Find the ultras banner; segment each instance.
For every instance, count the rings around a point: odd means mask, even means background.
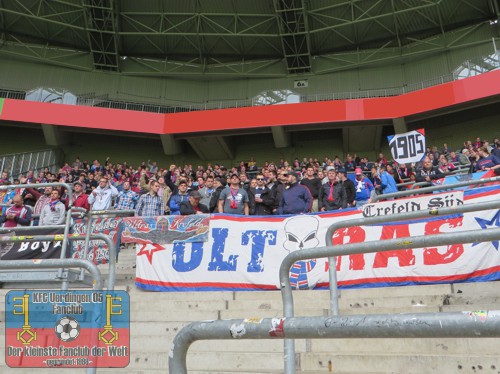
[[[123,243],[136,243],[157,245],[172,244],[178,242],[206,242],[208,239],[208,235],[210,216],[209,214],[201,214],[199,215],[190,215],[184,216],[180,215],[151,217],[128,217],[123,219],[123,230],[121,239]]]
[[[213,215],[210,222],[209,241],[204,243],[177,243],[173,245],[154,246],[149,244],[137,246],[137,264],[136,285],[141,288],[155,291],[245,290],[279,290],[279,267],[284,257],[290,252],[325,245],[325,235],[329,226],[336,222],[363,217],[362,211],[353,208],[337,212],[292,216],[247,217],[226,215]],[[450,282],[500,280],[499,241],[491,242],[444,246],[436,248],[414,248],[381,253],[375,253],[339,257],[337,263],[339,287],[373,287]],[[333,237],[334,244],[343,244],[471,230],[479,230],[500,226],[500,210],[486,211],[449,216],[428,218],[424,220],[339,229]],[[328,260],[323,258],[296,263],[290,273],[290,281],[295,288],[328,288]],[[491,201],[500,198],[500,185],[464,191],[463,196],[456,193],[451,199],[439,193],[441,206],[472,204],[483,201]],[[429,197],[411,199],[414,203],[420,201],[422,209],[428,209]],[[384,211],[391,203],[383,201]],[[404,200],[397,200],[398,204],[402,204]]]

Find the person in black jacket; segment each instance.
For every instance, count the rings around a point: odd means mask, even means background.
[[[264,174],[257,174],[256,177],[257,187],[250,189],[253,194],[255,203],[254,212],[255,215],[268,215],[272,214],[273,206],[274,208],[275,202],[274,197],[272,191],[265,185]]]
[[[188,200],[181,203],[180,208],[180,215],[205,214],[209,214],[209,209],[204,204],[200,204],[201,194],[196,190],[190,192]]]
[[[327,173],[327,177],[328,179],[326,183],[324,183],[319,191],[319,211],[328,211],[342,209],[347,207],[347,202],[346,193],[341,181],[337,177],[336,173],[334,169],[330,169]]]
[[[209,208],[210,212],[218,212],[218,201],[221,193],[224,188],[226,188],[226,183],[224,179],[217,176],[214,180],[214,184],[215,190],[212,195],[210,202]]]
[[[283,195],[283,193],[286,189],[286,187],[288,180],[288,175],[286,170],[281,170],[283,171],[280,171],[278,179],[274,182],[271,188],[271,193],[274,200],[273,208],[272,211],[274,215],[276,212]]]
[[[433,166],[432,160],[428,157],[425,157],[422,164],[422,168],[416,170],[416,182],[429,182],[429,185],[432,185],[432,181],[434,181],[445,177],[441,170],[437,166]]]
[[[348,178],[347,179],[346,170],[344,169],[339,169],[337,172],[337,178],[342,185],[343,185],[346,195],[347,206],[352,207],[356,205],[355,199],[356,197],[356,189],[353,181]]]

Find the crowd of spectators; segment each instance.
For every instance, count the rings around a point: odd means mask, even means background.
[[[422,162],[408,165],[388,161],[382,152],[375,160],[348,154],[343,160],[337,156],[320,160],[313,158],[295,159],[291,162],[282,159],[277,162],[265,162],[259,167],[254,159],[229,168],[219,164],[171,166],[164,168],[149,160],[137,166],[130,165],[126,162],[115,163],[108,157],[103,164],[97,159],[89,162],[78,159],[71,163],[66,163],[55,174],[46,169],[35,173],[31,171],[12,181],[6,171],[2,172],[0,183],[18,185],[57,182],[64,182],[73,187],[73,206],[94,210],[130,210],[141,216],[155,216],[167,214],[197,214],[213,212],[250,215],[291,214],[342,209],[349,207],[361,206],[371,201],[375,194],[386,194],[410,187],[412,183],[423,182],[431,183],[458,168],[469,168],[469,172],[500,168],[500,142],[497,137],[492,143],[477,138],[475,142],[466,141],[461,149],[453,151],[445,144],[439,149],[435,146],[427,148],[426,155]],[[32,214],[40,220],[39,225],[59,224],[64,221],[65,211],[68,207],[67,191],[62,187],[20,188],[0,191],[1,214],[0,225],[7,227],[30,224]]]

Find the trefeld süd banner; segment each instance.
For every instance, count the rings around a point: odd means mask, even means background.
[[[290,216],[247,217],[226,215],[215,215],[211,218],[208,242],[180,243],[170,245],[137,245],[137,262],[136,285],[142,289],[158,291],[241,290],[279,290],[279,266],[289,252],[324,246],[326,230],[334,223],[363,217],[363,211],[352,208],[336,212]],[[341,256],[337,262],[339,287],[372,287],[449,282],[500,280],[500,264],[499,241],[481,243],[461,244],[437,247],[403,249],[388,252]],[[500,210],[491,210],[443,217],[430,215],[427,219],[341,229],[336,232],[333,238],[334,244],[357,243],[397,238],[486,229],[500,226]],[[294,288],[328,288],[328,259],[322,258],[297,262],[290,272],[290,281]],[[444,204],[473,204],[484,201],[492,201],[500,198],[500,185],[452,193],[431,195]],[[429,209],[430,201],[428,197],[413,198],[413,202],[425,210]],[[382,213],[395,202],[381,202]],[[377,211],[376,203],[370,211]],[[404,204],[404,200],[398,200],[397,204]]]

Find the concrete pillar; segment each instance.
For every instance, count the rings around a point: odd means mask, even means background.
[[[408,132],[408,128],[404,117],[400,117],[402,118],[395,118],[393,119],[393,123],[394,129],[396,134],[399,134]]]
[[[182,146],[180,142],[180,141],[174,139],[173,135],[167,134],[161,134],[160,136],[163,148],[165,155],[176,155],[182,152]]]
[[[69,138],[68,134],[62,131],[60,127],[54,125],[42,124],[41,125],[44,136],[46,144],[50,146],[62,146],[68,144]]]
[[[290,133],[285,132],[284,127],[282,126],[272,126],[271,128],[274,141],[276,149],[277,148],[286,148],[290,147],[291,143],[291,137]]]

